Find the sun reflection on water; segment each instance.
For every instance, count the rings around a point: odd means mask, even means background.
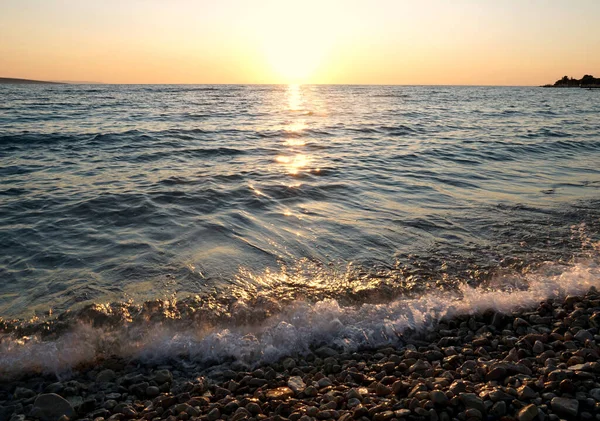
[[[276,159],[277,162],[285,165],[288,173],[292,175],[298,174],[300,170],[308,166],[310,162],[310,158],[306,155],[302,154],[298,154],[293,156],[277,156]]]
[[[283,140],[283,144],[288,148],[284,152],[275,158],[276,162],[285,166],[286,172],[291,175],[297,175],[302,169],[306,169],[313,159],[301,148],[306,145],[306,140],[303,135],[308,127],[308,121],[304,118],[298,118],[292,114],[292,118],[285,123],[284,130],[287,135]],[[293,112],[305,109],[305,101],[302,90],[302,86],[297,84],[289,84],[286,90],[288,110]]]
[[[307,125],[306,120],[297,120],[286,125],[284,129],[286,132],[293,133],[297,133],[301,132],[307,128]]]
[[[287,89],[288,101],[288,107],[290,111],[299,111],[303,109],[303,99],[301,90],[301,86],[297,84],[290,84]]]

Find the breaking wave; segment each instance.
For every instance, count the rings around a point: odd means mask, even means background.
[[[259,297],[252,303],[239,299],[231,302],[226,309],[212,306],[213,317],[204,309],[187,306],[187,314],[182,314],[175,300],[153,301],[125,310],[127,303],[89,306],[75,315],[64,314],[58,317],[54,333],[44,336],[50,325],[50,321],[35,323],[30,328],[2,334],[0,341],[0,374],[10,377],[30,372],[54,373],[58,376],[77,366],[114,356],[151,362],[174,358],[209,364],[235,359],[249,365],[277,360],[285,356],[309,353],[317,347],[326,346],[343,351],[350,351],[387,344],[403,346],[405,336],[434,329],[439,321],[457,316],[483,313],[490,310],[507,314],[536,306],[541,301],[586,293],[591,288],[600,288],[600,268],[594,259],[569,265],[546,263],[533,273],[500,277],[486,287],[473,287],[462,284],[454,291],[432,291],[417,297],[400,297],[388,302],[345,305],[334,299],[326,299],[313,302],[297,299],[283,305],[266,297]],[[228,317],[216,317],[219,310]],[[137,315],[132,314],[132,308],[136,309]]]

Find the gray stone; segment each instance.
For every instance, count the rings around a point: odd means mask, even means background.
[[[17,387],[14,392],[13,396],[15,400],[24,399],[30,398],[35,396],[36,394],[35,392],[27,388],[19,387]]]
[[[416,407],[413,411],[419,416],[423,417],[429,414],[427,410],[424,408],[420,407]]]
[[[466,408],[472,408],[476,409],[482,413],[480,414],[486,414],[486,408],[483,401],[474,393],[461,393],[459,396],[460,400],[462,401]]]
[[[361,393],[355,388],[353,388],[348,391],[347,396],[348,399],[352,399],[352,398],[362,401],[363,397]]]
[[[315,354],[322,358],[333,357],[337,356],[338,354],[336,351],[331,348],[327,347],[322,347],[315,350]]]
[[[515,397],[501,390],[497,389],[496,389],[492,391],[488,395],[493,402],[504,401],[510,402],[515,399]]]
[[[306,408],[306,414],[311,417],[315,417],[318,414],[319,410],[319,409],[313,406],[311,406]]]
[[[394,416],[394,412],[392,411],[384,411],[374,415],[373,420],[376,421],[386,421],[392,419]]]
[[[321,388],[327,387],[332,385],[332,381],[327,377],[324,377],[317,382],[320,389]]]
[[[284,360],[282,365],[286,370],[290,370],[296,367],[296,364],[294,359],[292,358],[288,358]]]
[[[408,396],[410,398],[415,397],[417,393],[427,391],[427,389],[428,389],[426,385],[422,383],[419,383],[415,385],[409,393]]]
[[[112,382],[116,379],[116,375],[114,371],[109,369],[108,369],[101,371],[96,377],[96,382],[101,383],[108,382]]]
[[[43,421],[57,421],[64,415],[70,418],[74,418],[76,414],[73,408],[69,402],[57,394],[49,393],[51,394],[41,394],[36,398],[31,414],[33,416],[39,418]]]
[[[307,396],[312,397],[317,396],[318,392],[318,390],[313,386],[309,386],[304,390],[304,394]]]
[[[532,372],[530,368],[523,364],[519,363],[512,364],[508,363],[507,364],[507,369],[510,373],[519,374],[523,374],[528,376],[532,376]]]
[[[551,400],[551,405],[552,409],[557,415],[562,416],[568,416],[573,417],[577,416],[579,407],[579,403],[576,399],[572,399],[560,397],[556,397]]]
[[[594,335],[588,331],[584,329],[580,329],[574,336],[575,339],[583,343],[587,340],[592,340],[594,339]]]
[[[456,380],[450,385],[449,389],[454,395],[458,395],[466,391],[466,384],[464,381],[460,380]]]
[[[409,373],[423,371],[427,370],[431,368],[431,364],[428,362],[424,360],[419,360],[409,368]]]
[[[439,390],[435,390],[430,392],[430,398],[433,403],[437,405],[443,405],[447,403],[448,399],[445,393]]]
[[[388,387],[381,383],[377,383],[376,388],[376,394],[379,396],[386,396],[390,394],[391,394],[392,390]]]
[[[534,353],[534,354],[538,355],[544,352],[545,349],[543,344],[541,341],[537,340],[536,340],[532,348],[532,350]]]
[[[47,393],[54,393],[58,394],[64,390],[64,385],[60,382],[56,382],[47,386],[44,390]]]
[[[396,417],[401,418],[405,418],[411,415],[411,411],[408,409],[398,409],[400,410],[396,410],[395,413]]]
[[[505,402],[503,401],[499,401],[494,404],[490,410],[490,413],[492,416],[499,417],[506,415],[506,413],[507,407]]]
[[[218,408],[213,408],[207,415],[207,419],[210,421],[215,421],[219,419],[221,415],[221,414]]]
[[[597,401],[600,402],[600,388],[594,388],[589,391],[589,395]]]
[[[483,418],[483,417],[482,413],[478,410],[474,408],[470,408],[466,410],[465,413],[467,419],[477,419],[479,420]]]
[[[251,402],[246,405],[246,409],[250,414],[255,415],[262,413],[262,411],[260,405],[255,402]]]
[[[548,379],[551,381],[561,381],[568,378],[572,377],[573,373],[572,371],[568,370],[567,370],[558,369],[553,371],[548,374]]]
[[[488,381],[492,381],[499,380],[505,377],[507,373],[507,371],[505,367],[501,366],[497,366],[492,368],[491,369],[487,374],[485,380]]]
[[[532,404],[530,404],[521,409],[518,413],[517,416],[518,421],[533,421],[538,415],[539,411],[537,406]]]
[[[83,403],[83,398],[80,396],[70,396],[65,399],[71,404],[72,407],[76,409],[77,408]]]
[[[520,327],[524,327],[529,326],[529,323],[525,320],[521,318],[515,318],[513,324],[513,329],[517,329]]]
[[[173,377],[170,371],[168,370],[159,370],[154,373],[154,375],[153,379],[156,383],[160,385],[164,383],[172,383],[173,379]]]
[[[160,391],[158,387],[154,386],[149,386],[148,388],[147,386],[145,393],[150,397],[154,397],[159,395],[160,393]]]
[[[306,386],[301,377],[297,376],[293,376],[288,379],[287,386],[296,394],[302,393],[305,390]]]
[[[519,400],[529,400],[533,399],[537,396],[536,395],[535,391],[528,386],[524,385],[517,389],[518,395]]]
[[[136,410],[132,407],[129,405],[120,406],[117,411],[118,404],[115,408],[115,411],[124,415],[129,418],[134,418],[137,414]]]

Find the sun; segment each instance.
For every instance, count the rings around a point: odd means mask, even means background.
[[[276,79],[283,83],[294,84],[298,84],[309,83],[316,75],[326,56],[326,49],[310,36],[303,37],[301,34],[287,34],[287,35],[272,39],[264,43],[264,51],[266,63],[274,75]]]
[[[263,25],[256,28],[257,42],[261,51],[261,59],[266,66],[266,70],[278,83],[293,84],[311,83],[318,79],[319,72],[328,65],[328,59],[335,43],[336,31],[331,21],[326,21],[321,14],[322,10],[311,7],[311,3],[302,2],[294,3],[282,1],[263,15]]]

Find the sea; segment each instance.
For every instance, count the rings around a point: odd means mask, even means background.
[[[600,287],[600,92],[577,89],[547,89],[531,87],[274,85],[0,85],[0,375],[33,372],[61,373],[112,355],[150,361],[177,359],[208,365],[234,360],[249,366],[324,346],[350,351],[387,344],[401,346],[409,333],[433,328],[440,319],[491,310],[509,313],[551,299]]]

